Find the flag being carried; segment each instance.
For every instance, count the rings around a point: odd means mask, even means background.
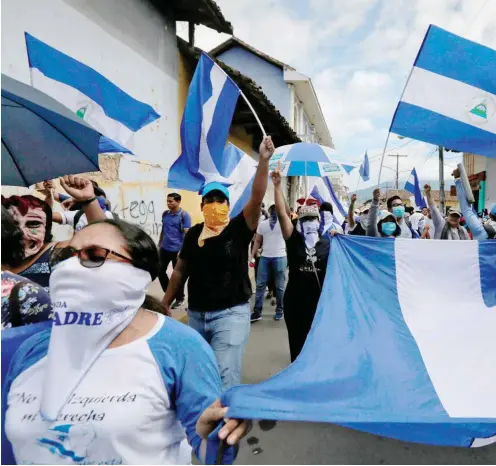
[[[398,105],[389,132],[449,148],[496,158],[496,65],[496,51],[431,25],[428,30],[415,62],[401,99]]]
[[[370,168],[368,156],[367,152],[366,151],[364,158],[364,159],[360,168],[359,173],[364,182],[369,181],[370,177]]]
[[[418,177],[414,167],[409,178],[406,183],[404,189],[410,193],[414,194],[416,207],[420,209],[424,208],[426,205],[425,201],[422,195]]]
[[[25,33],[27,51],[31,73],[31,85],[54,98],[74,112],[88,123],[95,129],[105,136],[100,142],[100,152],[120,152],[129,153],[133,135],[142,128],[161,117],[150,105],[135,99],[102,75],[92,68],[48,45],[29,34]]]

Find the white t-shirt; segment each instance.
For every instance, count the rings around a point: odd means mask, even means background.
[[[195,430],[197,418],[221,393],[220,378],[212,351],[198,334],[186,326],[159,314],[158,321],[150,333],[140,339],[123,346],[105,350],[90,369],[69,399],[55,422],[45,421],[40,416],[40,400],[50,331],[41,332],[30,339],[37,339],[25,354],[15,355],[10,367],[25,364],[27,368],[20,368],[11,380],[6,381],[10,386],[7,399],[8,405],[5,417],[7,438],[11,443],[17,464],[191,464],[191,450],[188,440],[198,454],[201,441]]]
[[[401,233],[399,237],[412,239],[412,232],[408,226],[404,218],[403,217],[399,223],[399,225],[401,229]]]
[[[424,216],[424,227],[425,229],[425,225],[429,225],[429,232],[431,239],[435,237],[435,228],[433,220],[428,218],[429,217]]]
[[[65,225],[65,224],[73,226],[76,232],[88,225],[88,222],[85,214],[83,213],[80,217],[78,221],[77,225],[74,226],[74,222],[76,215],[78,211],[62,211],[60,213],[62,217],[62,224]],[[112,212],[107,210],[105,213],[106,218],[110,219],[114,219]]]
[[[265,220],[258,225],[257,234],[260,234],[263,238],[262,253],[262,257],[270,258],[281,257],[286,257],[286,245],[284,240],[279,222],[276,223],[273,229],[270,228],[270,220]]]

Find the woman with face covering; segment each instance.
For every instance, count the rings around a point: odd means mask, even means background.
[[[298,218],[294,227],[287,212],[281,186],[281,175],[279,169],[270,174],[274,185],[275,201],[276,210],[286,244],[289,270],[289,278],[286,288],[284,298],[285,321],[287,326],[291,358],[292,362],[296,360],[304,345],[307,336],[312,324],[325,276],[330,247],[330,239],[328,234],[320,236],[320,214],[317,205],[303,205],[298,211]],[[334,235],[336,230],[331,230],[329,234]]]
[[[55,312],[53,326],[27,339],[13,357],[2,390],[7,409],[2,414],[6,435],[18,464],[190,464],[192,448],[199,459],[205,459],[205,439],[225,416],[226,411],[220,404],[221,382],[213,352],[197,332],[164,315],[161,304],[146,295],[146,290],[158,275],[159,257],[154,241],[140,227],[121,221],[108,219],[91,224],[75,234],[67,247],[53,249],[50,260],[52,271],[50,279],[51,297]],[[229,419],[217,435],[231,446],[246,433],[246,422]]]
[[[12,196],[8,198],[2,197],[2,204],[11,214],[18,223],[24,238],[24,257],[18,266],[9,268],[11,272],[26,278],[40,285],[49,291],[49,279],[50,275],[49,258],[55,244],[52,240],[52,209],[47,203],[30,194],[22,196]],[[78,202],[82,205],[89,222],[105,218],[95,196],[93,186],[90,181],[76,176],[64,176],[60,181],[65,190]]]
[[[379,212],[380,189],[375,189],[373,193],[373,199],[369,211],[366,230],[367,236],[389,238],[394,238],[401,235],[401,228],[395,214],[387,210],[383,210]]]

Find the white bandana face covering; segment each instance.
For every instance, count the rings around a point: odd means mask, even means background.
[[[329,211],[324,211],[323,213],[322,211],[323,221],[323,229],[322,234],[326,233],[329,230],[333,223],[334,219],[333,214]]]
[[[318,231],[320,226],[320,221],[317,219],[303,222],[299,222],[299,225],[301,225],[301,230],[299,230],[303,235],[305,243],[307,249],[313,249],[318,241],[319,239],[319,235]]]
[[[57,264],[50,277],[50,292],[54,314],[54,318],[47,357],[47,362],[43,385],[41,405],[41,415],[48,420],[55,420],[70,396],[95,361],[109,345],[129,324],[145,300],[146,291],[151,282],[150,274],[127,263],[108,260],[99,268],[84,268],[76,256]]]

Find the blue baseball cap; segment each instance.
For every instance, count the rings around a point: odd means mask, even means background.
[[[206,196],[209,193],[213,191],[220,191],[229,201],[229,192],[227,188],[225,186],[218,182],[210,182],[205,185],[202,189],[200,193],[202,198]]]
[[[496,203],[494,203],[491,208],[490,213],[491,215],[496,216]]]

